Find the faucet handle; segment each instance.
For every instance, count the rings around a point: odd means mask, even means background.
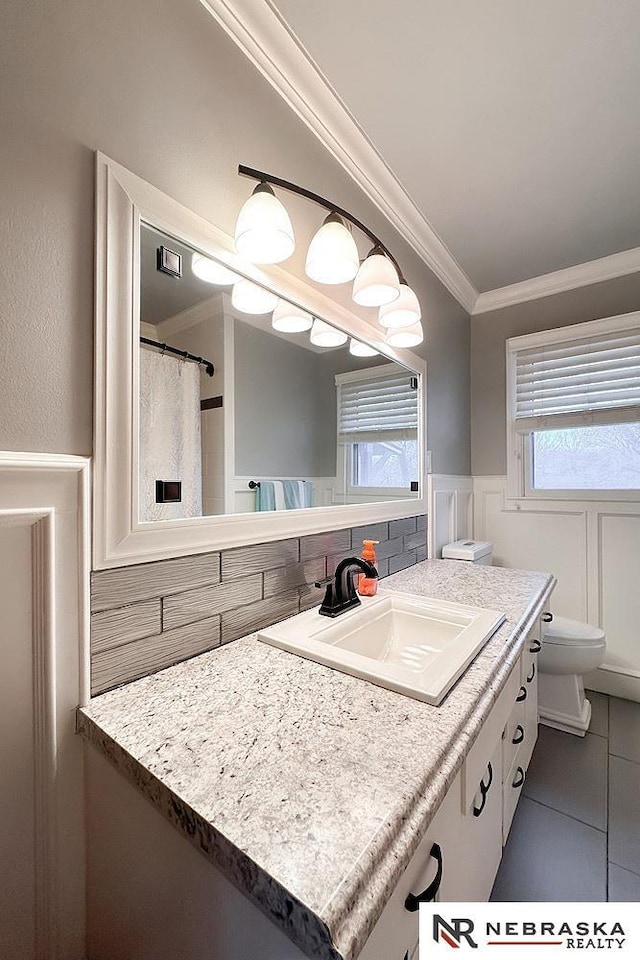
[[[333,582],[333,577],[325,577],[325,578],[318,580],[314,582],[314,587],[319,588],[323,587]]]

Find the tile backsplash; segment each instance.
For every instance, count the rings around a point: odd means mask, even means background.
[[[333,573],[337,563],[347,555],[360,553],[363,538],[378,539],[377,553],[380,576],[391,574],[426,558],[426,516],[420,516],[181,558],[93,572],[91,576],[91,693],[97,694],[233,640],[320,603],[323,593],[313,586],[313,582]]]

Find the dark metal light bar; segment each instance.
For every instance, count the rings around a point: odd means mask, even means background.
[[[380,247],[392,262],[397,270],[399,279],[401,283],[405,282],[399,263],[380,238],[363,223],[345,209],[316,193],[286,180],[241,164],[238,168],[238,174],[261,182],[266,182],[272,185],[306,198],[330,211],[336,213],[354,225],[370,239],[374,245]]]

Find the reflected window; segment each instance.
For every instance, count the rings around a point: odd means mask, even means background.
[[[375,489],[409,495],[418,478],[418,386],[416,377],[394,365],[337,376],[339,448],[343,458],[346,493]]]

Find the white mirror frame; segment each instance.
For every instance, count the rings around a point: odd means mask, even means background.
[[[426,513],[424,454],[426,446],[426,363],[411,351],[391,349],[380,340],[383,332],[279,267],[260,268],[237,257],[232,238],[106,156],[96,153],[96,297],[93,519],[93,568],[102,569],[306,535],[368,523]],[[419,461],[420,495],[416,498],[380,503],[326,506],[300,510],[213,516],[141,523],[138,519],[138,455],[139,245],[140,221],[144,221],[227,264],[229,268],[341,328],[350,335],[371,344],[377,351],[415,372],[419,380]]]

